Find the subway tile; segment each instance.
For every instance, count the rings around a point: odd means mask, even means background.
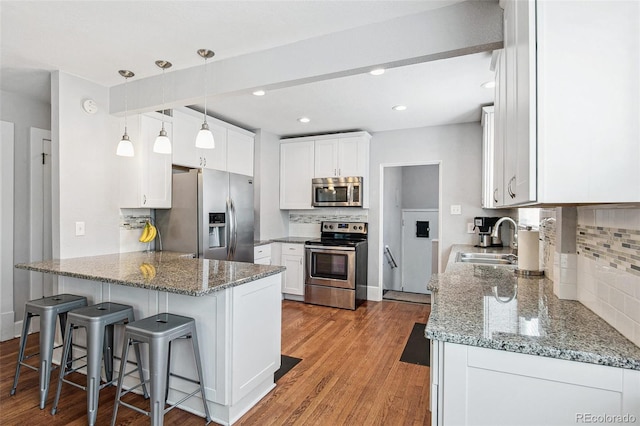
[[[634,298],[630,296],[624,296],[624,305],[623,309],[619,309],[622,311],[628,316],[636,322],[640,323],[640,300]]]
[[[616,310],[612,306],[605,302],[599,300],[598,304],[601,311],[600,316],[606,321],[610,324],[615,327],[616,325]]]
[[[605,282],[601,281],[597,281],[596,284],[596,292],[597,298],[601,301],[608,303],[609,303],[610,297],[609,299],[610,288]]]
[[[625,311],[625,294],[614,288],[611,288],[609,293],[610,303],[616,310],[623,312]]]
[[[636,323],[634,326],[634,338],[631,340],[638,346],[640,346],[640,324]]]
[[[571,284],[567,285],[567,284],[560,283],[559,288],[559,293],[558,298],[565,300],[578,300],[577,291],[577,287],[575,284]]]
[[[571,284],[575,285],[577,281],[577,271],[576,269],[564,268],[560,268],[560,280],[561,284]]]
[[[615,327],[622,335],[626,337],[630,340],[634,338],[634,329],[636,323],[624,314],[620,312],[616,312],[615,317]]]

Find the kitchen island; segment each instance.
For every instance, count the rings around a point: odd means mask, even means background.
[[[281,315],[281,274],[284,267],[204,259],[195,259],[191,256],[172,252],[135,252],[17,264],[17,268],[59,275],[57,293],[71,293],[86,296],[90,304],[109,301],[132,305],[138,320],[164,311],[195,318],[202,358],[206,397],[213,420],[222,424],[230,424],[238,419],[274,387],[273,373],[280,367]],[[177,340],[172,346],[172,372],[181,376],[196,378],[191,343]],[[190,392],[192,384],[175,377],[170,380],[169,401],[177,401]],[[179,407],[204,417],[201,401],[194,396]],[[121,334],[117,334],[115,353],[121,352]],[[136,382],[128,376],[124,386],[132,386]],[[119,363],[116,359],[114,367],[117,372]],[[144,360],[145,374],[149,375]],[[55,353],[58,361],[61,353]]]
[[[602,319],[577,301],[559,300],[553,293],[553,283],[545,278],[524,278],[514,275],[514,267],[492,266],[456,262],[457,252],[478,252],[477,247],[453,246],[445,273],[433,277],[428,286],[433,293],[432,308],[425,334],[431,341],[431,408],[433,425],[460,424],[571,424],[587,422],[587,416],[609,415],[615,424],[624,423],[622,416],[633,416],[640,422],[640,348],[624,337]]]

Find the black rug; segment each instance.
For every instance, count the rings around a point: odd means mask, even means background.
[[[294,367],[302,360],[300,358],[290,357],[285,355],[281,355],[281,366],[274,374],[274,381],[276,382]]]
[[[399,361],[408,363],[426,366],[430,366],[430,349],[429,340],[425,336],[425,330],[426,324],[420,323],[415,323]]]

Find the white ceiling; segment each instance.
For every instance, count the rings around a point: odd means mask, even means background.
[[[1,35],[0,89],[48,101],[50,94],[49,71],[61,70],[109,87],[123,83],[116,70],[129,69],[136,71],[136,78],[159,75],[154,60],[165,59],[175,64],[171,71],[200,65],[202,60],[195,53],[198,48],[210,48],[216,52],[215,60],[230,58],[345,30],[451,5],[461,0],[417,1],[61,1],[0,1]],[[262,97],[243,94],[216,99],[209,107],[211,113],[251,129],[261,128],[279,135],[293,135],[354,129],[377,131],[475,121],[480,119],[480,106],[492,103],[494,91],[481,88],[480,84],[493,78],[489,52],[395,68],[378,77],[367,74],[337,78],[275,90]],[[405,104],[408,108],[404,113],[390,110],[395,104]],[[295,120],[303,114],[313,120],[304,126]]]

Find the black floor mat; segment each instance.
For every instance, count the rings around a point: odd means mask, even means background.
[[[274,381],[276,382],[294,367],[301,361],[301,359],[284,355],[281,355],[281,367],[274,374]]]
[[[429,340],[425,336],[425,330],[426,324],[420,323],[415,323],[399,361],[408,363],[426,366],[430,366],[430,353]]]

